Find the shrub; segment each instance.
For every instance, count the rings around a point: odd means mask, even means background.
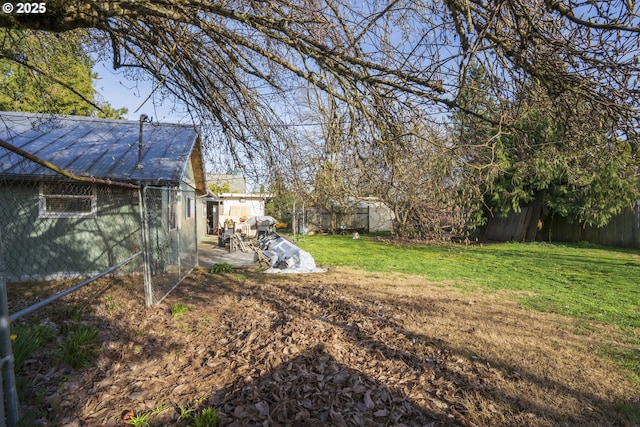
[[[190,310],[190,307],[180,303],[178,303],[171,306],[171,315],[176,318],[178,318],[185,314],[186,312]]]

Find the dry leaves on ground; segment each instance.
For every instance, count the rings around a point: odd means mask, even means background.
[[[578,331],[571,319],[526,311],[500,294],[470,294],[413,276],[373,274],[340,268],[329,273],[308,275],[266,275],[256,271],[219,275],[210,274],[202,270],[194,272],[159,305],[145,310],[141,286],[136,279],[115,278],[92,285],[33,316],[33,321],[52,324],[66,321],[55,316],[63,305],[78,304],[89,308],[81,321],[98,327],[102,346],[94,367],[74,371],[50,356],[51,349],[43,349],[27,365],[21,375],[28,383],[23,400],[27,410],[38,414],[41,426],[121,426],[120,415],[125,410],[141,412],[167,408],[151,419],[150,426],[186,426],[175,407],[196,402],[219,409],[223,426],[473,426],[630,425],[619,409],[621,404],[638,405],[639,390],[607,362],[595,356],[594,345],[614,332],[601,325],[592,325],[589,333]],[[14,284],[9,299],[24,304],[24,298],[35,296]],[[181,316],[171,316],[171,305],[184,304],[190,309]]]

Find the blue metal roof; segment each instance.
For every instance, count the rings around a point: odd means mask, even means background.
[[[138,168],[138,149],[140,121],[112,120],[87,117],[8,112],[0,112],[0,139],[72,173],[79,176],[124,182],[166,185],[178,185],[198,139],[198,135],[193,126],[173,124],[143,123],[141,159],[142,168]],[[0,147],[0,176],[10,176],[35,179],[55,178],[56,173],[16,154]]]

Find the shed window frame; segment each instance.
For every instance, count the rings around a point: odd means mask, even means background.
[[[185,209],[186,207],[186,212],[185,216],[187,219],[191,219],[195,217],[195,199],[191,197],[187,196],[186,199],[186,204]]]
[[[41,182],[39,186],[39,218],[97,218],[97,193],[95,184],[72,182]],[[89,208],[83,209],[78,209],[78,206],[82,206],[82,201]],[[60,209],[53,209],[56,205]]]

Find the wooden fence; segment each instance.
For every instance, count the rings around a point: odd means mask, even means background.
[[[566,243],[588,242],[607,246],[640,248],[640,201],[633,209],[629,208],[615,217],[604,227],[583,226],[566,218],[556,216],[543,218],[536,236],[536,241],[568,242]],[[524,207],[520,213],[510,215],[506,218],[491,218],[483,231],[483,238],[490,241],[523,241],[526,234],[528,207]]]

